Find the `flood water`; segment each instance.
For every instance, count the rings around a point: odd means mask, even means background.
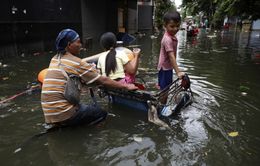
[[[120,106],[108,105],[106,100],[99,100],[100,105],[111,114],[104,124],[94,127],[82,126],[75,128],[66,128],[52,132],[35,139],[29,139],[34,135],[44,130],[44,120],[40,102],[40,93],[25,94],[1,105],[0,110],[0,151],[1,165],[125,165],[179,165],[217,165],[251,165],[258,165],[260,161],[260,120],[260,44],[259,31],[252,32],[228,31],[206,33],[202,32],[196,38],[186,38],[185,31],[179,31],[178,36],[179,41],[178,50],[178,63],[181,69],[190,75],[191,83],[191,88],[194,94],[194,102],[178,115],[167,120],[173,130],[166,130],[148,122],[146,113],[130,109]],[[42,44],[35,44],[23,46],[24,50],[19,52],[15,46],[1,47],[0,54],[2,65],[0,75],[1,98],[14,95],[24,90],[29,82],[35,81],[40,70],[47,67],[50,60],[54,53],[50,51],[33,50],[32,48]],[[152,38],[147,34],[145,37],[140,37],[135,44],[139,44],[142,51],[140,67],[143,70],[139,72],[145,81],[152,84],[157,82],[156,67],[159,52],[160,38]],[[91,102],[90,98],[86,95],[85,102]],[[232,132],[237,132],[232,138]],[[34,51],[23,51],[27,49]]]

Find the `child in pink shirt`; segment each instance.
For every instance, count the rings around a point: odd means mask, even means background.
[[[161,91],[173,82],[172,76],[173,78],[173,69],[174,69],[177,76],[181,79],[184,74],[184,73],[179,70],[176,60],[176,56],[177,48],[178,41],[175,35],[179,30],[181,19],[180,14],[176,11],[172,11],[174,12],[168,12],[164,15],[163,19],[164,23],[165,31],[164,35],[161,41],[160,55],[159,59],[158,68],[159,72],[158,77],[158,83],[160,87]]]

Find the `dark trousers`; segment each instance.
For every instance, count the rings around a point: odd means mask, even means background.
[[[158,83],[160,87],[160,90],[162,90],[167,87],[167,86],[173,82],[173,78],[172,80],[173,74],[173,70],[166,70],[160,69],[159,73],[158,74]]]
[[[108,113],[105,111],[101,110],[98,106],[90,105],[81,104],[80,103],[79,108],[75,114],[69,119],[61,123],[63,127],[64,126],[74,126],[78,125],[83,124],[93,125],[98,123],[102,121],[106,118]]]

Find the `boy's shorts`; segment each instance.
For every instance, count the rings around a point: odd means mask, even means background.
[[[158,85],[160,86],[160,90],[162,90],[166,87],[173,82],[173,72],[172,68],[171,70],[166,70],[160,69],[160,70],[158,74]]]

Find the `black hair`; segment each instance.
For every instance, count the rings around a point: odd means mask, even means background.
[[[165,24],[168,24],[170,21],[179,22],[181,21],[181,17],[179,12],[175,11],[170,11],[166,13],[165,13],[163,17],[163,20]]]
[[[117,68],[116,55],[116,51],[115,49],[117,40],[115,35],[111,32],[107,32],[103,34],[100,39],[100,43],[103,48],[105,48],[105,50],[111,50],[108,53],[106,57],[105,64],[105,70],[106,76],[109,76],[112,71],[114,73]]]

